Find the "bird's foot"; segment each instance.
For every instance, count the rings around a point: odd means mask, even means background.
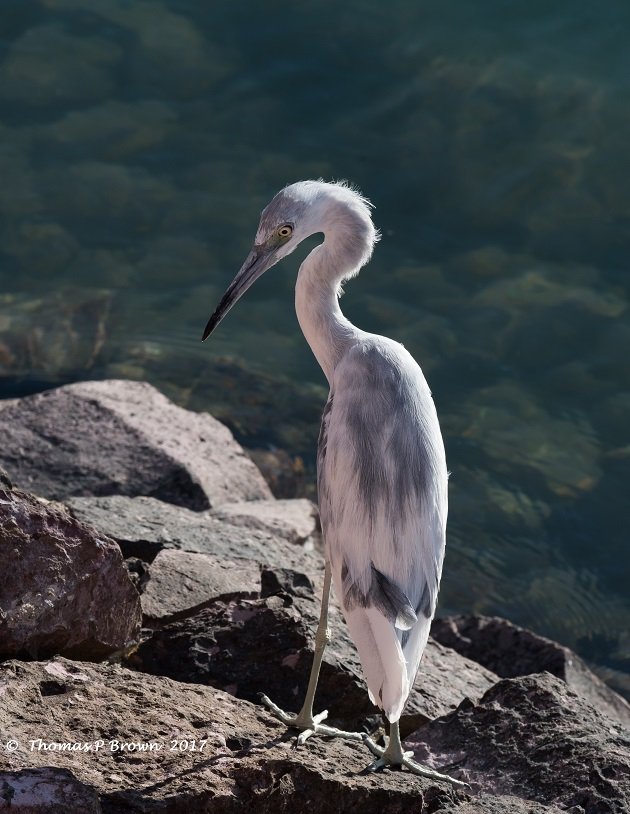
[[[321,723],[327,718],[328,712],[324,711],[316,715],[305,713],[303,709],[299,714],[287,713],[279,707],[265,695],[261,694],[260,698],[262,703],[271,711],[274,716],[289,727],[302,730],[296,739],[296,746],[302,746],[311,735],[322,735],[332,737],[337,737],[358,742],[363,741],[363,734],[358,732],[349,732]]]
[[[363,741],[377,758],[365,770],[373,773],[387,767],[404,767],[413,773],[434,780],[447,782],[456,787],[469,787],[465,782],[457,780],[430,768],[423,766],[412,759],[413,751],[403,751],[399,744],[394,744],[390,738],[387,748],[380,747],[368,736],[364,734]]]

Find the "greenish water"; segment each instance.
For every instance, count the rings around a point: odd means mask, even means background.
[[[326,395],[324,380],[297,327],[292,302],[296,255],[263,278],[205,346],[198,341],[207,318],[250,247],[260,210],[281,185],[306,177],[350,178],[376,203],[375,220],[384,234],[371,263],[348,287],[342,308],[357,325],[402,340],[422,365],[435,395],[452,472],[449,541],[440,609],[501,614],[568,644],[592,661],[618,686],[630,688],[630,565],[627,516],[630,473],[630,319],[629,314],[630,178],[630,5],[624,0],[601,4],[390,0],[209,3],[197,0],[2,0],[0,33],[0,397],[29,392],[66,381],[111,376],[149,379],[186,407],[213,410],[252,448],[280,448],[304,461],[310,483],[319,417]]]

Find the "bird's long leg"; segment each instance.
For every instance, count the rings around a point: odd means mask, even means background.
[[[265,695],[261,695],[261,700],[274,714],[277,718],[292,728],[302,729],[297,739],[298,745],[302,745],[311,735],[316,734],[341,737],[359,742],[363,740],[363,735],[358,732],[348,732],[320,723],[327,718],[328,712],[324,711],[316,715],[313,714],[313,704],[320,672],[324,651],[329,638],[328,623],[328,612],[332,572],[330,564],[326,559],[323,591],[320,617],[315,640],[315,652],[305,699],[300,712],[296,715],[285,712],[280,708]]]
[[[370,750],[377,758],[374,762],[367,767],[367,771],[377,771],[385,767],[405,767],[415,774],[435,780],[447,782],[458,787],[467,787],[468,784],[424,766],[411,759],[413,751],[404,751],[400,738],[399,721],[390,723],[390,735],[386,749],[381,748],[368,736],[364,735],[364,741]]]

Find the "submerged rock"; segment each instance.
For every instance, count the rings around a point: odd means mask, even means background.
[[[60,222],[75,222],[92,235],[89,245],[106,248],[111,244],[107,236],[115,228],[124,228],[142,232],[158,229],[164,209],[173,203],[176,198],[176,191],[164,177],[155,176],[141,167],[104,161],[87,160],[69,164],[53,164],[39,174],[39,189],[44,209],[53,212]]]
[[[141,100],[130,103],[108,98],[103,104],[86,109],[70,111],[60,119],[42,129],[49,140],[48,147],[51,154],[57,152],[73,158],[96,157],[110,160],[123,158],[153,148],[164,140],[172,132],[178,116],[169,105],[157,100]]]
[[[18,485],[49,498],[61,499],[74,495],[151,495],[191,509],[202,510],[227,502],[272,497],[261,474],[233,438],[229,430],[209,415],[193,413],[176,406],[148,383],[111,380],[75,384],[20,399],[0,411],[0,430],[3,440],[0,459]]]
[[[34,298],[22,295],[0,295],[0,373],[20,381],[31,379],[49,386],[66,381],[80,372],[84,374],[99,362],[108,338],[109,318],[112,309],[116,307],[116,301],[111,291],[62,286],[44,298]],[[45,244],[36,250],[55,255],[55,248]],[[53,257],[48,257],[44,263],[56,262]],[[0,400],[0,409],[6,406],[6,401]]]
[[[57,106],[61,103],[79,103],[109,97],[115,88],[115,69],[122,56],[122,49],[109,39],[91,36],[72,36],[60,24],[48,24],[31,28],[12,43],[0,68],[0,96],[3,100],[36,107]]]
[[[100,659],[133,643],[139,634],[141,617],[139,596],[129,577],[118,546],[111,540],[74,519],[63,506],[48,503],[29,494],[0,486],[0,570],[5,576],[0,585],[0,656],[5,658],[13,656],[43,658],[58,653],[85,659]]]
[[[496,471],[511,476],[524,467],[542,475],[549,489],[558,497],[572,497],[593,490],[602,476],[601,451],[596,441],[592,428],[586,419],[569,420],[556,417],[524,388],[509,379],[504,379],[493,385],[477,390],[458,416],[452,419],[451,429],[469,442],[475,443],[492,461]]]
[[[29,275],[46,277],[61,273],[68,266],[79,250],[79,245],[75,237],[59,224],[38,218],[22,220],[5,228],[2,233],[2,250],[13,259],[22,272]]]

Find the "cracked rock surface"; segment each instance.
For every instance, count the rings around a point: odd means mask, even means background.
[[[127,660],[134,668],[179,680],[212,685],[254,703],[262,691],[288,711],[298,711],[308,681],[314,650],[314,639],[320,608],[319,601],[307,576],[288,570],[268,569],[263,571],[261,597],[236,596],[214,600],[205,607],[156,630]],[[493,673],[431,640],[405,710],[407,716],[427,720],[450,711],[465,697],[477,699],[498,679]],[[331,721],[346,728],[358,727],[363,717],[376,713],[368,698],[357,653],[339,609],[331,604],[329,615],[330,642],[325,651],[317,698],[318,709],[328,709]]]
[[[92,798],[90,808],[71,805],[66,811],[117,814],[132,812],[167,812],[173,814],[196,812],[292,812],[306,809],[323,814],[333,811],[399,812],[432,812],[541,814],[561,809],[505,794],[473,796],[402,772],[391,771],[376,775],[361,773],[370,759],[364,745],[338,740],[312,739],[307,746],[296,751],[293,738],[265,709],[213,688],[176,682],[166,678],[139,674],[114,665],[98,665],[58,659],[35,663],[8,662],[0,667],[4,703],[0,712],[2,730],[10,722],[13,736],[21,745],[16,752],[0,754],[0,786],[13,796],[12,812],[29,811],[21,799],[40,772],[50,778],[50,763],[57,767],[56,780],[79,789],[86,786],[98,794],[98,807]],[[60,748],[63,743],[78,743],[82,748],[71,752]]]

